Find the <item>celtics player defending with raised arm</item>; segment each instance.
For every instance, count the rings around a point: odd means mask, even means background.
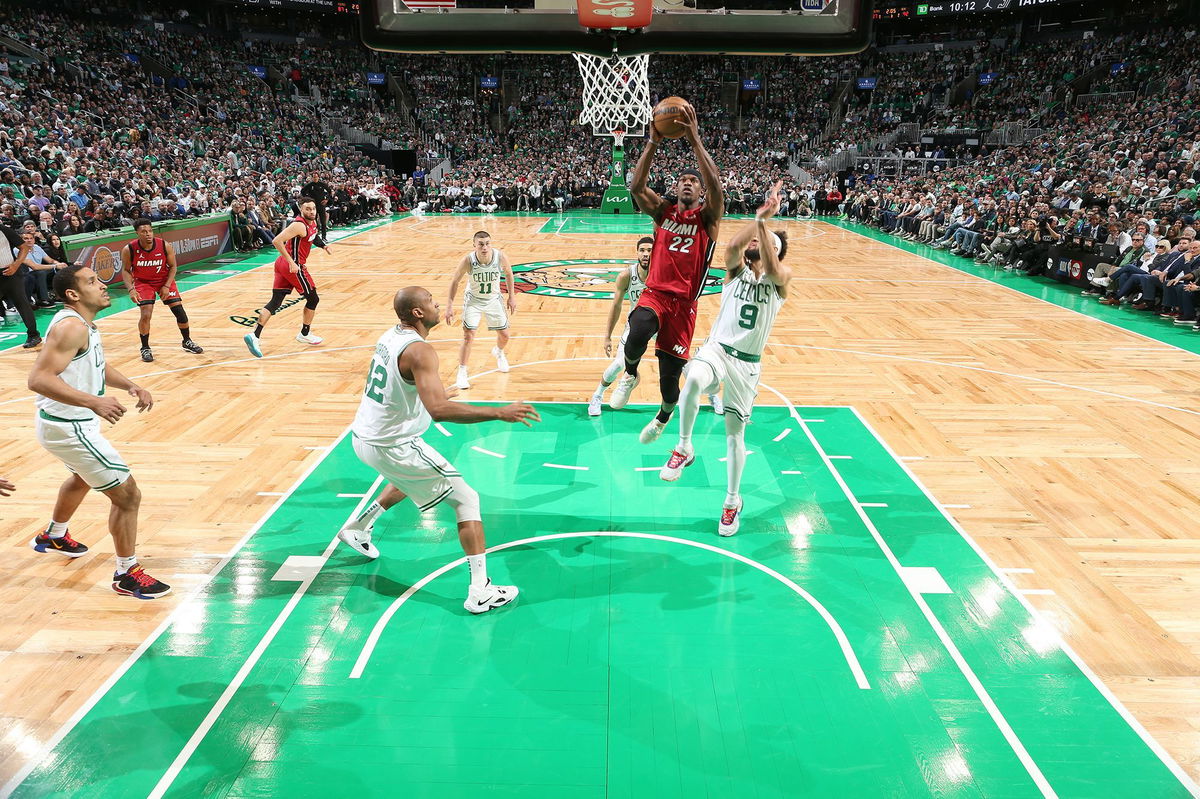
[[[422,513],[444,501],[455,509],[460,542],[467,557],[471,577],[465,608],[476,615],[511,602],[518,595],[517,587],[492,584],[488,578],[479,496],[444,457],[420,438],[433,421],[471,423],[495,420],[528,425],[541,419],[535,408],[523,402],[500,407],[476,407],[451,401],[439,378],[438,355],[425,339],[440,320],[440,307],[426,289],[412,285],[397,292],[392,306],[400,322],[381,336],[376,345],[363,397],[352,427],[354,451],[363,462],[375,470],[389,483],[378,499],[338,533],[340,540],[371,559],[380,554],[371,541],[372,526],[379,515],[408,496]]]
[[[481,320],[486,317],[489,329],[497,332],[497,345],[491,350],[499,371],[506,374],[509,370],[509,364],[503,351],[509,340],[509,315],[516,313],[514,278],[511,267],[505,255],[499,250],[492,247],[490,236],[486,231],[478,231],[473,238],[474,249],[460,261],[452,280],[445,314],[446,324],[452,324],[454,316],[453,304],[461,281],[465,277],[469,278],[465,293],[462,317],[463,335],[455,384],[462,391],[470,388],[467,372],[467,365],[475,333]],[[507,309],[501,298],[500,283],[502,278],[507,280],[508,292]]]
[[[718,534],[729,537],[738,531],[741,508],[740,485],[746,457],[744,426],[749,421],[761,374],[760,359],[779,310],[787,296],[791,272],[781,264],[787,248],[786,234],[770,232],[765,225],[779,209],[781,181],[773,186],[764,205],[757,210],[755,221],[743,227],[727,245],[725,278],[720,308],[711,334],[687,367],[680,405],[680,438],[659,476],[666,481],[678,480],[683,469],[696,459],[691,439],[701,392],[715,392],[723,383],[727,448],[727,493],[718,527]]]
[[[100,419],[115,424],[127,411],[115,396],[105,395],[106,386],[130,392],[140,413],[153,407],[152,395],[106,363],[99,333],[94,321],[97,312],[112,305],[107,289],[90,267],[74,265],[59,270],[53,281],[54,292],[65,304],[50,322],[43,347],[28,378],[28,387],[35,392],[37,438],[43,447],[62,462],[72,474],[61,486],[49,525],[30,544],[35,551],[77,558],[89,551],[86,546],[70,538],[68,523],[90,489],[104,493],[112,504],[108,526],[115,545],[116,567],[111,586],[118,594],[153,600],[170,592],[170,587],[147,574],[137,562],[135,548],[141,493],[123,459],[100,432]]]
[[[607,318],[604,349],[607,356],[613,357],[612,335],[626,298],[628,299],[630,313],[637,304],[644,289],[654,242],[653,237],[645,236],[637,242],[637,261],[621,271],[616,279],[612,301]],[[630,326],[627,321],[620,339],[616,356],[603,373],[601,380],[589,401],[588,414],[593,417],[601,415],[603,394],[625,369],[624,349]],[[724,410],[719,395],[710,395],[715,414],[722,414]]]

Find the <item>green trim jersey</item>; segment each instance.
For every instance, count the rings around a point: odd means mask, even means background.
[[[644,280],[640,276],[638,263],[636,262],[630,266],[629,271],[630,279],[626,295],[629,301],[629,311],[631,314],[633,310],[637,305],[639,299],[646,287]]]
[[[79,391],[96,396],[104,395],[106,366],[99,330],[94,324],[88,324],[79,313],[69,308],[64,308],[55,314],[47,328],[47,336],[53,327],[65,319],[73,317],[83,321],[88,328],[88,347],[75,356],[59,376],[69,386]],[[35,405],[42,413],[60,420],[73,421],[84,421],[97,419],[96,415],[90,409],[57,401],[41,395],[35,395]]]
[[[487,263],[481,263],[473,250],[469,255],[470,266],[469,281],[466,288],[465,299],[466,303],[485,304],[500,298],[500,285],[503,273],[501,266],[501,250],[493,248],[491,260]]]
[[[775,284],[764,275],[756,277],[749,268],[744,268],[723,287],[721,305],[709,339],[748,355],[760,356],[766,344],[772,327],[784,300]]]
[[[432,423],[432,418],[421,402],[415,383],[403,378],[399,370],[398,359],[407,347],[424,339],[414,330],[398,324],[381,336],[376,345],[363,395],[352,428],[353,434],[357,439],[374,446],[383,447],[393,446],[423,434]]]

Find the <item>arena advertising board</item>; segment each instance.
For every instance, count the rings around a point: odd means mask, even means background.
[[[517,292],[535,295],[575,299],[611,300],[617,277],[633,263],[633,259],[569,259],[523,263],[512,265]],[[723,270],[710,269],[701,295],[717,294],[721,291]]]
[[[165,239],[175,249],[178,267],[220,254],[229,248],[230,231],[228,218],[223,217],[209,221],[190,224],[156,226],[155,234]],[[119,250],[135,238],[135,233],[129,231],[122,234],[108,236],[98,239],[91,237],[81,240],[65,242],[69,261],[89,265],[105,284],[120,282],[121,259]]]

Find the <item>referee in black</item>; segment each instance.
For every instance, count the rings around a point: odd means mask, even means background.
[[[328,237],[328,217],[327,208],[331,195],[331,190],[328,184],[322,180],[320,172],[314,171],[310,182],[302,187],[301,196],[311,197],[316,203],[320,234],[323,239]]]
[[[19,273],[20,266],[32,249],[32,244],[24,241],[23,237],[9,227],[0,225],[0,301],[6,300],[15,307],[26,327],[27,340],[22,347],[29,349],[38,346],[42,340],[37,329],[34,313],[25,290],[24,276]]]

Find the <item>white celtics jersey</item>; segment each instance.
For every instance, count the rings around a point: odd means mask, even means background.
[[[723,287],[721,305],[710,338],[717,343],[751,356],[760,356],[766,344],[777,314],[784,301],[777,288],[765,275],[756,278],[750,268],[744,268]]]
[[[376,345],[363,395],[352,428],[353,434],[357,439],[374,446],[391,446],[424,433],[431,424],[432,419],[420,400],[415,383],[407,382],[399,373],[398,360],[401,354],[409,345],[423,340],[416,331],[398,324],[381,336]]]
[[[480,263],[474,250],[469,254],[470,264],[469,281],[466,290],[466,301],[470,303],[484,304],[500,297],[500,286],[502,271],[500,263],[501,251],[493,248],[491,261],[487,263]]]
[[[637,305],[638,301],[646,286],[644,281],[640,276],[638,263],[636,262],[629,267],[629,272],[630,278],[626,295],[629,301],[629,310],[631,314],[633,310]]]
[[[69,387],[96,396],[102,396],[105,391],[105,359],[98,327],[88,324],[75,310],[64,308],[55,314],[47,329],[47,336],[52,328],[63,320],[72,317],[84,322],[88,329],[88,348],[75,356],[61,373],[60,377]],[[40,395],[35,395],[35,404],[43,418],[50,417],[59,420],[83,421],[97,418],[93,411],[84,407],[62,403]]]

